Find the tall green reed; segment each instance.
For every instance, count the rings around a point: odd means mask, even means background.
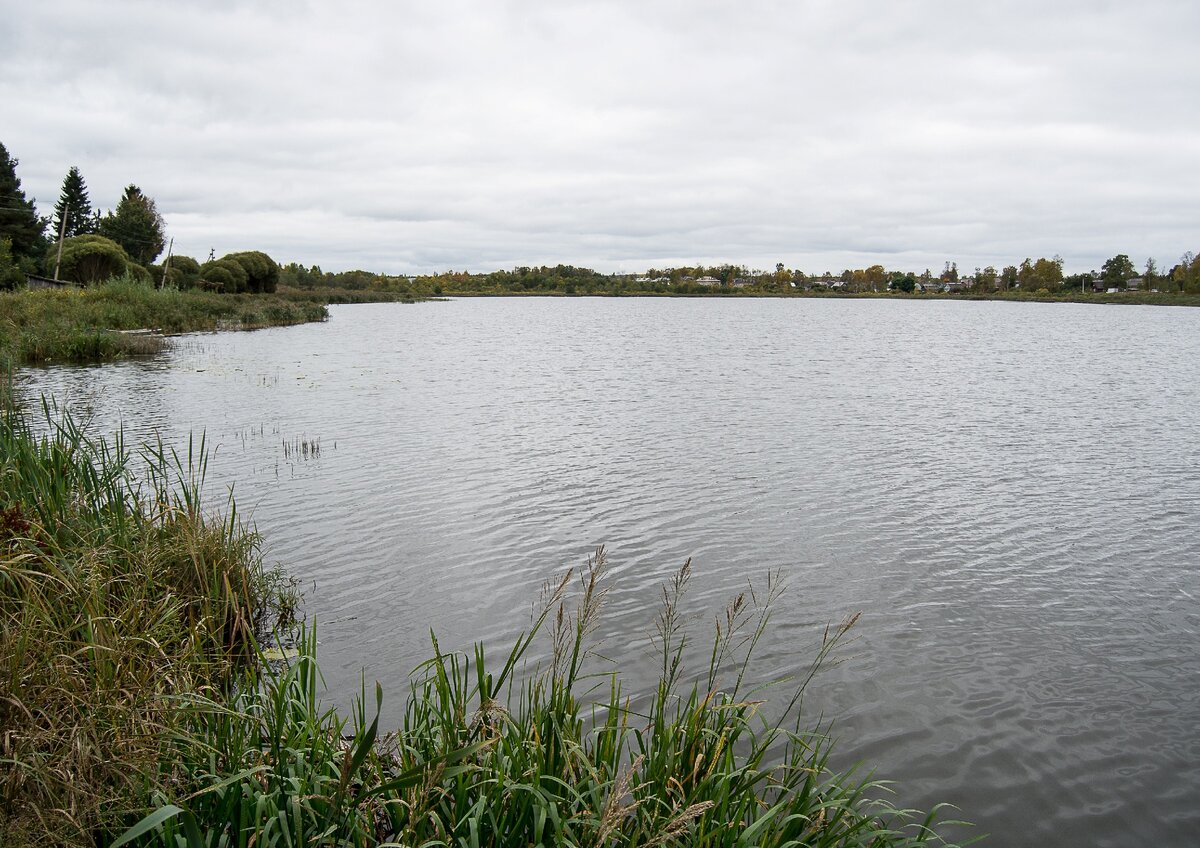
[[[820,729],[805,729],[799,714],[803,691],[855,622],[853,618],[824,632],[808,672],[792,684],[781,719],[766,719],[761,688],[749,686],[748,671],[782,586],[774,576],[763,593],[750,590],[736,598],[718,619],[706,667],[693,674],[680,604],[691,573],[687,563],[665,589],[655,634],[663,670],[652,693],[626,693],[617,669],[603,659],[593,640],[604,605],[606,556],[601,548],[582,570],[547,586],[544,605],[495,666],[481,643],[466,652],[446,652],[432,635],[433,654],[412,676],[402,727],[379,738],[377,687],[375,718],[368,723],[365,696],[358,701],[350,723],[317,705],[313,633],[304,639],[300,656],[289,668],[248,681],[233,706],[200,703],[161,784],[154,808],[115,844],[205,846],[390,845],[522,846],[531,845],[706,845],[912,846],[940,842],[933,818],[889,805],[880,783],[829,768],[830,744]],[[544,635],[549,641],[546,661],[529,665],[530,646]]]

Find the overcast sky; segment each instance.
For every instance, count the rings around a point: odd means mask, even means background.
[[[773,269],[776,262],[811,272],[874,265],[920,271],[954,259],[963,270],[1061,254],[1069,271],[1094,269],[1117,252],[1170,267],[1186,249],[1200,252],[1200,3],[1195,0],[906,0],[603,2],[501,0],[412,2],[0,1],[0,140],[19,161],[18,177],[43,214],[50,214],[68,167],[79,165],[95,206],[112,208],[128,182],[155,198],[178,252],[198,257],[261,248],[278,260],[393,273],[567,263],[614,271],[723,261]]]

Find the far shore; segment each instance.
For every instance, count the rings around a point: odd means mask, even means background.
[[[537,290],[521,292],[509,291],[447,290],[430,300],[460,297],[630,297],[677,298],[837,299],[872,299],[918,301],[981,301],[1100,304],[1109,305],[1200,306],[1200,294],[1127,291],[1115,293],[1024,293],[1020,292],[968,293],[844,292],[833,290],[784,293],[749,289],[721,289],[703,292],[607,291],[580,292],[548,291]]]
[[[1130,291],[1114,293],[1058,292],[858,292],[721,287],[683,291],[604,290],[566,291],[560,289],[502,290],[442,288],[399,291],[389,289],[318,286],[299,288],[283,285],[276,293],[219,294],[197,290],[163,290],[126,278],[82,289],[24,290],[0,295],[0,360],[19,365],[62,363],[88,364],[156,353],[167,345],[166,336],[184,333],[258,329],[327,320],[329,304],[436,301],[473,297],[618,297],[878,299],[912,301],[979,301],[1200,307],[1200,294]],[[140,332],[153,327],[154,333]]]

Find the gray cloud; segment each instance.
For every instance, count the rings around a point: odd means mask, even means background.
[[[256,247],[284,260],[396,272],[567,262],[612,270],[704,260],[772,267],[776,261],[813,271],[871,264],[920,269],[954,258],[963,268],[1060,253],[1071,270],[1092,268],[1117,251],[1170,263],[1195,244],[1200,202],[1187,177],[1200,171],[1200,119],[1190,105],[1200,66],[1191,42],[1200,14],[1193,2],[951,2],[672,2],[218,3],[75,2],[9,11],[0,42],[0,94],[6,107],[2,140],[19,159],[24,188],[48,211],[69,165],[79,164],[98,206],[114,205],[125,183],[136,182],[157,200],[179,250],[196,256]]]

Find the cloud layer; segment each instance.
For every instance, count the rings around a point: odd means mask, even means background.
[[[1183,251],[1199,249],[1200,118],[1191,104],[1200,70],[1192,39],[1200,20],[1195,2],[951,2],[556,2],[324,3],[76,2],[9,11],[0,38],[0,93],[6,108],[1,140],[18,159],[24,188],[48,212],[70,165],[80,166],[96,205],[112,207],[130,181],[155,197],[180,252],[200,257],[248,248],[333,270],[357,267],[396,273],[563,262],[624,271],[704,260],[772,267],[777,261],[813,272],[874,264],[918,270],[955,259],[963,269],[1058,253],[1071,271],[1092,269],[1117,252],[1170,265]]]

